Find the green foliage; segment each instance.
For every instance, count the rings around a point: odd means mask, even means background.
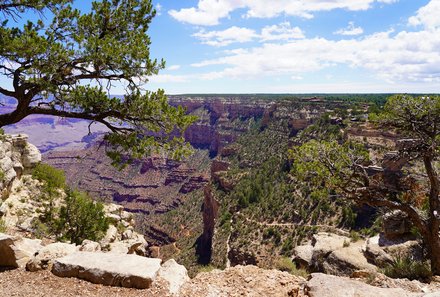
[[[394,257],[393,262],[385,267],[383,270],[384,274],[392,278],[407,278],[411,280],[419,280],[426,281],[430,279],[432,275],[429,263],[425,261],[421,261],[415,260],[410,257],[404,257],[397,255],[399,256]]]
[[[38,180],[43,183],[43,188],[48,195],[53,196],[57,190],[65,188],[65,175],[63,170],[57,169],[47,164],[43,163],[39,163],[33,170],[32,175],[33,178]]]
[[[117,166],[160,150],[168,153],[171,158],[179,158],[190,153],[189,146],[183,141],[182,133],[196,118],[187,116],[183,108],[170,106],[163,90],[145,91],[144,85],[152,75],[156,75],[165,65],[165,61],[150,58],[150,38],[147,33],[151,22],[156,13],[150,0],[112,0],[92,1],[90,10],[82,11],[74,8],[73,1],[65,0],[26,0],[24,1],[7,1],[8,5],[0,5],[0,58],[5,66],[0,75],[9,82],[10,88],[0,88],[0,94],[15,98],[18,102],[16,111],[4,111],[0,116],[0,127],[18,122],[30,114],[42,114],[83,119],[101,123],[110,129],[105,138],[108,146],[109,155]],[[125,85],[126,94],[117,97],[108,95],[115,83]],[[28,13],[28,10],[38,11],[37,14]]]
[[[281,249],[281,254],[286,256],[290,256],[292,255],[292,251],[294,246],[294,242],[292,238],[293,237],[288,237],[283,243]]]
[[[361,238],[360,234],[354,230],[351,230],[349,235],[351,240],[351,242],[356,242],[360,240]]]
[[[341,222],[343,226],[351,227],[354,226],[357,215],[353,210],[351,206],[347,206],[342,208],[342,217]]]
[[[274,244],[278,245],[281,241],[281,235],[279,231],[274,227],[269,227],[263,231],[263,239],[267,240],[271,239],[272,240]]]
[[[98,202],[94,202],[87,194],[75,191],[70,191],[66,198],[66,205],[61,207],[59,214],[59,218],[57,223],[58,227],[58,233],[61,238],[67,239],[76,244],[80,244],[85,239],[96,241],[102,238],[109,224],[104,211],[103,204]]]
[[[308,274],[306,270],[302,269],[298,269],[291,259],[287,257],[282,257],[278,259],[277,259],[275,263],[275,268],[282,271],[288,272],[293,275],[302,277],[307,278],[309,274]]]
[[[369,163],[369,155],[367,150],[360,144],[352,142],[348,142],[341,144],[335,141],[323,141],[311,140],[300,146],[292,148],[288,153],[293,160],[292,169],[291,171],[293,175],[301,180],[306,181],[312,186],[322,189],[323,188],[337,192],[343,190],[343,186],[352,178],[358,165],[364,165]]]
[[[3,218],[0,218],[0,233],[6,233],[7,229],[5,222]]]
[[[305,142],[312,139],[325,140],[331,141],[332,140],[342,140],[341,125],[333,124],[329,113],[325,113],[312,124],[299,133],[299,138],[301,142]],[[335,111],[335,114],[342,117],[343,119],[349,115],[339,115],[338,111]],[[346,112],[346,109],[342,109],[342,111]]]
[[[202,265],[204,266],[200,266],[198,270],[199,273],[207,273],[212,271],[217,268],[216,267],[212,265]]]

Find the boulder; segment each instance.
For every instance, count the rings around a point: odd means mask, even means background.
[[[35,271],[47,269],[51,269],[54,260],[74,253],[78,250],[78,247],[73,244],[58,242],[42,247],[35,256],[30,259],[26,265],[26,270],[31,271]]]
[[[41,154],[37,147],[32,144],[29,143],[28,142],[23,151],[22,158],[22,163],[24,168],[32,168],[40,162],[41,162]]]
[[[294,256],[293,260],[299,269],[300,268],[308,268],[312,260],[313,252],[314,247],[310,244],[305,245],[297,246],[294,249]]]
[[[382,288],[376,287],[354,280],[348,278],[340,277],[318,273],[313,273],[310,280],[307,283],[305,289],[309,297],[350,297],[354,296],[359,297],[369,297],[373,296],[378,297],[410,297],[423,296],[423,294],[409,292],[399,288]]]
[[[65,257],[55,260],[52,271],[55,275],[62,277],[74,277],[86,280],[93,283],[111,286],[117,286],[137,288],[142,289],[149,288],[155,279],[160,268],[161,259],[157,259],[147,258],[135,255],[103,253],[81,252],[77,252]]]
[[[416,240],[410,240],[408,241],[402,242],[398,242],[394,244],[390,244],[383,247],[384,251],[393,257],[399,257],[404,258],[408,257],[415,260],[420,260],[420,261],[424,259],[424,253],[423,248],[420,242]]]
[[[366,270],[375,271],[377,270],[375,266],[369,263],[363,254],[362,249],[363,242],[358,242],[354,243],[351,243],[346,247],[341,248],[331,252],[322,264],[323,268],[323,272],[334,275],[344,276],[348,276],[357,270]]]
[[[102,240],[99,242],[103,245],[106,245],[113,242],[117,239],[118,235],[118,231],[116,227],[115,226],[110,224],[106,232],[106,234]]]
[[[187,270],[184,266],[177,263],[174,259],[170,259],[163,264],[158,273],[158,277],[159,277],[167,281],[169,288],[170,294],[177,294],[183,284],[190,280],[188,275]]]
[[[322,232],[313,235],[312,240],[313,251],[312,256],[310,263],[310,268],[314,271],[323,271],[323,263],[328,255],[332,252],[343,247],[345,242],[350,242],[350,238],[330,233]]]
[[[382,227],[384,235],[387,239],[395,239],[401,238],[404,236],[408,236],[410,233],[412,225],[408,218],[408,215],[401,211],[397,210],[388,213],[383,216],[383,223]]]
[[[97,242],[96,242],[89,240],[84,240],[79,248],[79,251],[92,252],[100,252],[101,250],[101,245]]]
[[[42,247],[41,240],[36,240],[24,238],[17,236],[11,236],[4,234],[0,233],[0,267],[16,267],[14,268],[24,267],[31,257],[33,257]]]
[[[388,264],[392,263],[392,256],[387,253],[380,245],[379,247],[379,235],[375,236],[367,239],[365,244],[364,251],[364,255],[369,262],[377,266],[382,267],[383,267]]]
[[[350,238],[347,237],[334,234],[332,233],[320,232],[318,233],[313,235],[312,240],[312,244],[314,248],[314,251],[319,251],[320,253],[324,253],[324,254],[343,247],[345,242],[350,242]]]

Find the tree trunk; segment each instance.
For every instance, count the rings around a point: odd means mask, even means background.
[[[431,270],[433,275],[440,275],[440,238],[438,232],[439,231],[430,230],[430,232],[428,236],[427,234],[426,242],[428,246],[428,249],[429,257],[431,261]]]
[[[430,187],[429,198],[428,196],[430,206],[429,211],[429,219],[428,223],[429,229],[425,237],[426,242],[428,245],[428,251],[431,261],[431,270],[434,275],[440,275],[440,239],[439,232],[440,222],[439,218],[440,214],[440,203],[439,199],[440,187],[440,182],[437,171],[435,169],[432,165],[433,158],[431,156],[427,156],[423,158],[425,167],[429,180]]]

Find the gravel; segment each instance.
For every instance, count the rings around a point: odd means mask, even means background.
[[[15,269],[13,270],[0,270],[0,296],[29,297],[27,296],[38,297],[55,297],[60,296],[64,297],[77,296],[92,297],[96,296],[115,297],[148,296],[169,296],[164,284],[159,281],[155,282],[152,288],[143,290],[115,287],[111,287],[100,285],[90,283],[86,281],[74,278],[61,278],[54,275],[50,271],[28,272],[23,269]]]

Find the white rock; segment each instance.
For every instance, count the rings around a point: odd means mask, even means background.
[[[84,240],[81,245],[79,249],[80,251],[93,252],[97,252],[101,251],[101,247],[99,243],[89,240]]]
[[[101,242],[106,243],[110,243],[114,242],[117,238],[118,232],[117,228],[113,225],[109,225],[109,227],[106,232],[106,234],[102,240],[101,241]]]
[[[87,280],[94,283],[112,286],[117,286],[138,288],[142,289],[149,288],[155,279],[160,268],[161,260],[142,257],[135,255],[130,255],[103,253],[78,252],[68,256],[55,260],[52,271],[55,275],[62,277],[75,277]]]
[[[28,143],[27,144],[24,149],[22,157],[22,163],[25,168],[32,168],[40,162],[41,162],[41,154],[37,147],[32,144]]]
[[[133,237],[133,231],[128,229],[129,230],[125,230],[122,234],[122,238],[123,240],[130,239]]]
[[[121,242],[114,242],[109,244],[109,253],[122,254],[128,254],[129,250],[129,246],[127,243]]]
[[[0,234],[0,266],[13,267],[24,267],[31,257],[33,257],[42,247],[41,240],[22,238],[18,236],[11,236],[1,233]]]
[[[177,294],[183,284],[190,280],[188,275],[187,270],[184,266],[177,263],[174,259],[170,259],[163,264],[158,273],[159,277],[167,281],[169,285],[169,291],[173,294]]]
[[[59,242],[56,242],[43,247],[38,252],[34,257],[30,259],[25,268],[29,271],[36,271],[46,269],[51,269],[52,264],[55,259],[60,258],[74,253],[79,249],[73,244]]]
[[[342,277],[338,277],[319,273],[313,273],[311,278],[306,285],[307,296],[314,297],[350,297],[354,296],[359,297],[410,297],[421,296],[421,294],[408,292],[400,288],[382,288],[376,287],[354,280]]]

